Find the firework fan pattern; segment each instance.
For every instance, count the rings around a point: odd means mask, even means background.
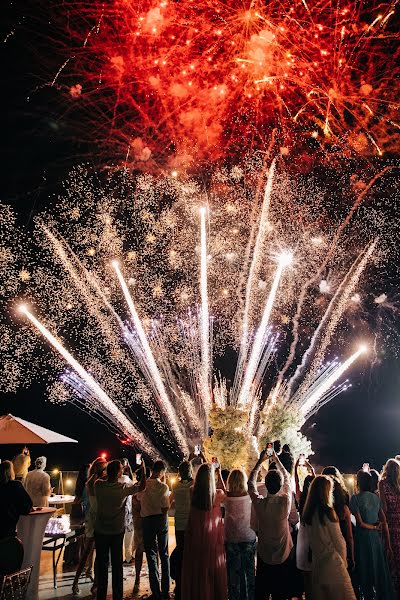
[[[389,290],[382,294],[381,280],[396,256],[397,221],[381,200],[377,205],[371,201],[389,171],[377,172],[370,181],[347,180],[347,208],[339,216],[336,196],[313,179],[303,183],[285,173],[283,162],[274,161],[267,170],[257,156],[243,166],[216,170],[207,183],[173,176],[132,175],[128,170],[99,175],[83,167],[76,169],[64,185],[64,191],[52,209],[37,216],[33,232],[17,229],[12,211],[2,204],[2,292],[9,302],[0,327],[4,366],[1,382],[3,390],[12,391],[38,377],[48,381],[50,400],[60,403],[71,401],[107,425],[125,443],[135,445],[152,457],[159,452],[176,457],[207,436],[217,412],[230,415],[245,443],[264,437],[267,426],[278,410],[295,415],[296,429],[323,405],[348,387],[346,371],[361,358],[372,339],[376,348],[388,340],[367,327],[366,311],[379,311],[380,324],[397,305]],[[228,348],[235,354],[234,367],[225,356]]]

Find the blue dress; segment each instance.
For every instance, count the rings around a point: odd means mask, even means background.
[[[381,531],[367,529],[356,526],[355,531],[355,563],[356,567],[355,582],[365,600],[395,600],[395,594],[383,543]],[[379,512],[381,508],[381,502],[378,496],[370,492],[362,492],[352,496],[350,503],[351,512],[355,515],[359,513],[364,523],[372,525],[379,523]]]

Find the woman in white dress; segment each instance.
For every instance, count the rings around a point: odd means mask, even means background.
[[[338,517],[333,508],[333,482],[328,476],[320,475],[315,478],[311,484],[303,515],[303,519],[308,529],[310,543],[312,554],[312,598],[316,600],[356,600],[350,578],[347,570],[346,549],[346,544],[341,532]]]

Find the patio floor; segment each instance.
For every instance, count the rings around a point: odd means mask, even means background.
[[[74,599],[78,597],[72,595],[72,585],[75,574],[76,567],[63,565],[63,556],[61,556],[57,569],[57,589],[53,588],[52,552],[42,552],[41,556],[39,590],[39,600],[49,600],[61,598],[66,599]],[[143,599],[150,595],[147,565],[146,557],[144,556],[141,580],[139,593],[133,596],[134,572],[134,565],[124,566],[124,598]],[[90,591],[92,584],[83,574],[79,582],[80,593],[79,598],[93,598]],[[170,554],[175,546],[174,529],[170,524],[169,535]],[[111,568],[109,576],[108,598],[112,599],[111,588]],[[171,591],[174,587],[174,582],[171,581]]]

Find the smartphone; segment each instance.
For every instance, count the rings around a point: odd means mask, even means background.
[[[370,472],[370,467],[369,463],[364,463],[362,469],[365,472]]]
[[[271,457],[273,455],[274,451],[274,446],[273,442],[267,442],[266,449],[266,453],[268,457]]]
[[[303,453],[299,455],[299,465],[302,466],[305,464],[305,456]]]
[[[219,466],[218,458],[216,457],[212,457],[212,463],[215,469],[218,469],[220,465]]]
[[[136,465],[141,465],[142,461],[142,455],[141,453],[137,453],[136,456]]]
[[[196,456],[200,455],[201,449],[200,445],[195,445],[194,449],[194,453]]]

